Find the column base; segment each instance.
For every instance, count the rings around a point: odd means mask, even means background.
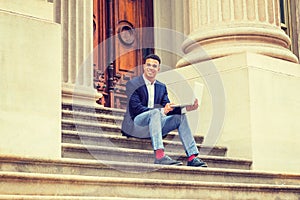
[[[99,105],[96,101],[103,96],[101,93],[97,92],[94,88],[90,87],[81,86],[77,86],[73,84],[63,83],[62,88],[62,103],[74,104],[75,105],[81,105],[97,107],[103,107],[103,105]]]
[[[300,65],[271,57],[246,52],[244,53],[228,56],[204,62],[197,63],[181,68],[176,69],[175,72],[182,75],[189,82],[198,81],[206,84],[200,108],[198,109],[200,117],[198,119],[192,118],[192,122],[198,121],[198,132],[205,136],[204,145],[212,144],[207,141],[209,131],[214,127],[213,103],[223,105],[225,100],[225,115],[222,130],[214,143],[219,146],[223,146],[228,147],[227,156],[232,157],[245,158],[253,161],[252,169],[257,170],[287,172],[292,172],[299,173],[300,157],[299,158],[300,150],[298,147],[300,139],[299,131],[300,129],[299,119],[300,113],[300,103],[299,105],[300,93]],[[217,83],[213,77],[217,75],[221,77],[224,88],[225,98],[224,100],[214,97],[214,90],[208,91],[209,86],[215,88]],[[166,83],[168,88],[178,83],[173,80]],[[166,77],[171,71],[160,73],[160,76]],[[214,67],[218,70],[212,74],[209,69]],[[211,82],[203,81],[205,80],[212,80]],[[218,134],[215,131],[211,134]],[[219,109],[216,113],[220,113]]]

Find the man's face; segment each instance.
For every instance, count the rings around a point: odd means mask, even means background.
[[[155,78],[157,74],[157,73],[160,69],[159,61],[158,61],[154,59],[150,58],[146,60],[144,66],[144,73],[145,77],[149,80],[151,80],[155,79]]]

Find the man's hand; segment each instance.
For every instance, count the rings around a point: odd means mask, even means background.
[[[167,103],[164,108],[164,114],[167,115],[167,113],[168,113],[174,109],[175,108],[173,108],[169,105],[173,105],[175,103]]]
[[[195,99],[194,104],[192,105],[186,106],[186,110],[189,111],[197,110],[198,108],[198,99]]]

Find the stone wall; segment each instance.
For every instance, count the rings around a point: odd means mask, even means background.
[[[49,158],[61,158],[61,51],[61,30],[59,25],[48,20],[38,18],[33,12],[32,14],[10,9],[4,10],[1,6],[0,17],[1,36],[0,45],[0,68],[1,72],[0,77],[0,132],[1,136],[0,145],[0,151],[2,155],[8,155],[29,156]],[[12,8],[16,1],[12,1],[7,5]],[[34,1],[33,8],[41,3],[40,1]],[[22,4],[20,7],[25,9],[26,6]]]
[[[271,171],[299,172],[300,158],[299,160],[300,149],[298,148],[300,139],[299,131],[300,129],[299,119],[300,113],[300,65],[266,56],[245,52],[245,53],[228,56],[221,58],[195,64],[159,74],[159,79],[163,81],[167,84],[168,88],[172,88],[170,92],[171,97],[180,97],[180,90],[187,88],[192,88],[193,82],[198,81],[204,83],[206,87],[204,91],[201,105],[197,112],[188,113],[191,126],[195,134],[200,134],[205,136],[204,145],[218,145],[228,147],[228,156],[233,157],[247,158],[253,160],[253,169]],[[183,78],[178,81],[174,78],[176,74],[180,74]],[[218,70],[213,72],[212,68]],[[208,153],[199,151],[203,154]]]

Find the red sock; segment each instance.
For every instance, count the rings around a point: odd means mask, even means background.
[[[155,152],[155,157],[158,159],[160,159],[164,157],[165,156],[164,151],[164,149],[157,149]]]
[[[188,161],[192,161],[196,156],[194,154],[190,156],[189,155]]]

